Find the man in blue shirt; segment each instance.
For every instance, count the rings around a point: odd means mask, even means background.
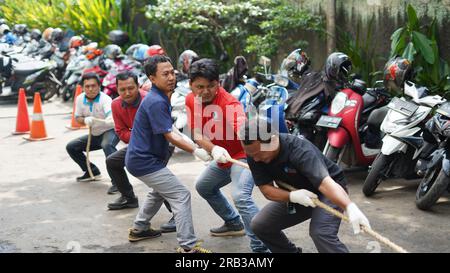
[[[126,166],[129,172],[154,190],[149,192],[134,222],[133,228],[129,229],[129,241],[133,242],[160,236],[161,232],[150,228],[150,221],[158,211],[165,200],[169,202],[175,218],[177,237],[180,247],[177,252],[210,252],[198,246],[197,239],[194,232],[191,207],[190,192],[166,166],[169,153],[169,142],[175,146],[193,154],[206,162],[211,158],[205,150],[197,148],[172,131],[172,126],[170,97],[176,85],[175,73],[169,57],[157,55],[150,58],[144,66],[145,73],[152,82],[152,88],[141,104],[136,114],[125,161]]]

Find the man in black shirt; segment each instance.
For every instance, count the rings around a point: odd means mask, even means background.
[[[370,227],[369,222],[365,216],[349,198],[346,189],[346,181],[342,171],[337,165],[328,159],[310,142],[304,138],[286,134],[280,134],[271,131],[270,124],[262,119],[257,119],[246,123],[241,130],[240,135],[248,161],[255,183],[267,199],[273,201],[264,207],[252,220],[251,227],[254,232],[272,252],[298,252],[298,248],[286,237],[282,230],[310,219],[310,235],[316,247],[319,252],[348,252],[347,247],[341,242],[337,236],[341,220],[320,208],[316,208],[311,198],[316,198],[330,206],[341,211],[345,210],[356,234],[360,232],[360,224]],[[299,189],[291,192],[284,189],[275,187],[273,182],[280,181]]]

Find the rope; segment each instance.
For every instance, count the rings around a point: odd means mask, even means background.
[[[91,134],[92,129],[90,125],[89,127],[89,131],[87,143],[86,150],[86,162],[89,175],[92,180],[95,180],[95,178],[92,171],[89,158],[90,146],[91,146],[92,132]]]
[[[366,233],[387,246],[396,251],[400,253],[409,253],[405,249],[399,246],[391,241],[387,238],[376,232],[367,226],[361,225],[362,231]],[[349,218],[339,211],[333,208],[322,202],[316,198],[312,198],[312,200],[316,206],[321,208],[325,210],[331,214],[345,221],[345,222],[349,222]],[[298,190],[290,185],[283,182],[277,181],[276,183],[283,188],[290,191]],[[228,161],[234,164],[236,164],[248,169],[250,168],[246,163],[230,158],[229,157]]]

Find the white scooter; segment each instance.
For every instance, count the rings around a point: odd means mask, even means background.
[[[367,196],[371,196],[381,182],[389,178],[403,178],[410,179],[417,178],[415,168],[423,141],[421,136],[425,123],[430,117],[430,113],[434,107],[447,101],[438,95],[429,96],[425,93],[428,91],[425,87],[417,87],[413,82],[405,82],[404,91],[405,97],[392,99],[388,106],[389,110],[380,127],[381,131],[385,133],[381,150],[374,161],[371,167],[363,186],[363,193]]]

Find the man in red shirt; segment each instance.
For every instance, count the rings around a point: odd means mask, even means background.
[[[246,155],[237,134],[240,125],[245,123],[245,115],[242,105],[230,94],[219,85],[219,73],[217,64],[211,59],[202,59],[192,63],[189,73],[191,92],[186,98],[186,104],[191,132],[197,144],[202,148],[211,153],[213,160],[202,174],[197,178],[196,187],[198,192],[210,205],[213,209],[225,222],[223,226],[211,229],[211,236],[240,236],[246,234],[250,239],[250,246],[253,252],[268,252],[267,247],[255,236],[250,227],[251,220],[259,211],[251,196],[254,185],[253,178],[249,170],[235,164],[228,163],[228,157],[246,162]],[[234,209],[219,189],[232,182],[232,198],[238,212]]]
[[[117,75],[116,80],[119,97],[114,100],[111,107],[115,126],[116,133],[123,142],[128,144],[130,140],[134,119],[141,102],[148,92],[138,90],[138,80],[136,75],[127,71]],[[109,210],[117,210],[127,208],[134,208],[138,207],[138,200],[134,193],[133,188],[128,179],[125,169],[125,157],[127,150],[127,146],[109,156],[106,161],[107,169],[110,176],[121,195],[118,199],[108,205]],[[175,231],[175,225],[174,221],[170,222],[163,225],[162,231],[169,232]],[[167,208],[171,211],[167,202],[165,202]]]

